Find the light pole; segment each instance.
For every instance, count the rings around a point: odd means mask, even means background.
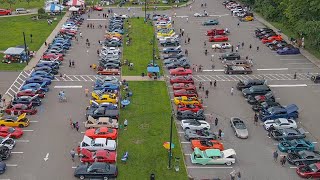
[[[27,48],[26,40],[25,36],[25,32],[23,32],[23,33],[24,47],[26,55],[27,55],[27,63],[28,65],[29,58],[29,54]]]
[[[155,34],[153,34],[153,50],[152,54],[153,56],[152,61],[153,59],[152,63],[154,67],[155,65]]]
[[[31,33],[30,36],[30,43],[34,42],[32,40],[33,35]]]
[[[147,12],[146,14],[147,10],[147,0],[145,0],[145,22],[147,22]]]
[[[169,149],[169,154],[168,165],[168,169],[172,169],[171,168],[172,161],[171,163],[172,159],[172,138],[173,124],[173,114],[171,115],[170,126],[170,142],[169,146],[170,144]]]

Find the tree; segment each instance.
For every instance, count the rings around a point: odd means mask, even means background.
[[[11,6],[16,3],[16,0],[7,0],[7,2],[10,6],[10,8],[11,10]]]
[[[28,4],[29,7],[29,2],[30,4],[31,0],[26,0],[26,1]]]

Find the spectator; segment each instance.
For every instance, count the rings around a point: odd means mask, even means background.
[[[231,88],[231,93],[232,97],[234,93],[234,88],[232,86]]]
[[[219,125],[218,124],[218,118],[216,116],[215,122],[215,126]]]
[[[278,155],[279,155],[277,150],[273,152],[273,158],[276,163],[277,161]]]
[[[73,162],[74,162],[75,158],[75,152],[73,148],[70,152],[71,157]]]

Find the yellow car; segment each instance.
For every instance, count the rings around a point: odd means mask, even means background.
[[[0,118],[0,126],[6,126],[15,127],[19,127],[21,128],[29,126],[30,122],[28,118],[26,117],[26,113],[24,113],[19,116],[15,116],[7,115]]]
[[[188,105],[199,105],[201,104],[199,100],[195,97],[192,97],[183,96],[179,97],[175,97],[174,99],[174,102],[177,106],[179,104]]]
[[[247,16],[241,19],[243,21],[253,21],[255,19],[251,16]]]
[[[170,29],[171,30],[159,32],[157,33],[157,37],[166,37],[173,36],[175,34],[174,30]]]
[[[105,34],[105,38],[108,38],[117,37],[118,39],[122,39],[122,35],[120,33],[112,32],[108,32]]]
[[[163,25],[159,25],[155,27],[158,29],[165,29],[173,27],[172,26],[172,24],[165,24]]]
[[[116,94],[111,94],[113,93],[107,94],[102,94],[100,95],[95,92],[92,92],[92,100],[100,104],[101,103],[110,102],[108,103],[116,104],[117,102],[117,98]],[[90,101],[90,104],[92,104],[92,101]]]

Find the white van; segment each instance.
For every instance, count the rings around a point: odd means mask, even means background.
[[[16,11],[17,14],[25,14],[30,12],[31,11],[24,9],[26,8],[17,8]]]

